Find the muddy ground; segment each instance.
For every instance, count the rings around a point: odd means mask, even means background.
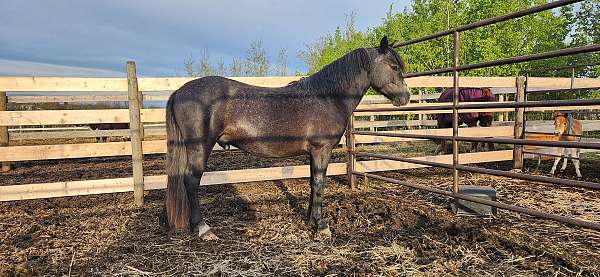
[[[206,186],[199,191],[205,217],[222,240],[216,242],[205,242],[183,234],[169,236],[161,232],[157,221],[164,197],[163,191],[147,191],[145,207],[137,208],[132,205],[132,193],[85,196],[0,203],[0,274],[9,275],[21,272],[34,275],[136,275],[140,276],[219,275],[238,275],[245,276],[278,275],[364,276],[377,275],[395,276],[486,275],[510,276],[521,275],[600,275],[600,232],[580,228],[500,210],[496,219],[485,219],[453,216],[446,197],[372,180],[355,191],[347,190],[345,177],[331,177],[326,189],[324,215],[333,233],[331,241],[315,241],[303,219],[306,212],[309,187],[306,179],[248,183],[232,185]],[[600,193],[575,189],[551,187],[529,182],[465,173],[461,175],[463,184],[493,185],[497,190],[500,201],[600,222]],[[107,158],[17,163],[13,171],[0,177],[0,183],[4,185],[131,176],[130,161],[126,158]],[[209,170],[220,170],[303,164],[307,162],[306,157],[280,160],[258,159],[237,151],[216,152],[210,159]],[[444,189],[451,185],[451,173],[444,169],[420,169],[385,173],[384,175]],[[386,148],[377,147],[368,149],[411,156],[419,155],[428,148],[419,144],[399,144]],[[600,182],[600,158],[590,155],[585,158],[581,168],[586,180]],[[146,175],[163,174],[164,157],[157,155],[147,157],[145,167]],[[484,165],[491,168],[510,169],[510,162]],[[344,161],[344,153],[337,150],[332,160],[340,162]],[[571,166],[561,177],[572,178],[574,174]],[[551,164],[545,163],[542,170],[547,172]]]

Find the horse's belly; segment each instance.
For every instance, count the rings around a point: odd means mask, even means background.
[[[278,158],[296,156],[308,153],[307,152],[304,146],[305,144],[301,142],[249,142],[235,141],[230,144],[245,151],[253,155],[263,157]]]

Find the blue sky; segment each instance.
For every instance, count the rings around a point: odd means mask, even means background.
[[[350,0],[321,1],[317,0],[293,1],[259,0],[255,1],[211,0],[200,1],[184,0],[165,1],[141,0],[71,1],[59,0],[51,1],[3,0],[0,12],[0,75],[45,76],[122,76],[126,60],[136,60],[139,74],[145,76],[166,76],[183,75],[183,61],[187,57],[199,58],[204,48],[208,49],[211,59],[229,64],[233,57],[245,57],[245,52],[251,42],[258,39],[262,40],[270,60],[274,62],[278,49],[287,48],[290,72],[296,70],[305,71],[305,65],[297,57],[297,52],[326,33],[332,32],[336,26],[344,25],[346,14],[355,13],[357,27],[362,30],[380,23],[391,3],[396,11],[401,11],[409,0],[376,0],[372,1]]]

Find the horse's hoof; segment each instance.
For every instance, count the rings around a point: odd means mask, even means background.
[[[159,225],[163,232],[170,232],[171,230],[170,226],[169,225],[166,210],[165,208],[159,217]]]
[[[209,231],[200,236],[200,238],[205,241],[215,241],[219,240],[219,237],[215,235],[212,231]]]
[[[330,228],[325,223],[325,226],[323,227],[318,228],[314,235],[314,240],[319,241],[326,241],[331,240],[332,236],[332,234]]]
[[[205,224],[199,228],[199,236],[202,240],[209,241],[215,241],[219,239],[219,237],[214,234],[211,230],[210,226],[209,226],[206,224]]]

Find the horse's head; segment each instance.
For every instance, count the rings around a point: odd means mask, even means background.
[[[399,56],[388,43],[387,36],[384,36],[380,42],[380,44],[377,48],[377,53],[375,57],[372,57],[372,68],[370,73],[371,85],[376,91],[382,94],[387,98],[390,99],[395,106],[400,106],[408,104],[410,99],[410,92],[402,76],[405,67],[404,63]]]
[[[482,92],[482,97],[484,102],[491,101],[489,102],[493,102],[496,100],[495,96],[489,87],[483,87],[485,88],[481,88]]]
[[[491,127],[493,122],[493,113],[479,112],[479,125],[482,127]]]
[[[564,114],[560,112],[556,112],[554,115],[554,128],[555,126],[554,133],[557,135],[562,135],[566,132],[568,127],[567,125],[568,123],[566,118]]]

